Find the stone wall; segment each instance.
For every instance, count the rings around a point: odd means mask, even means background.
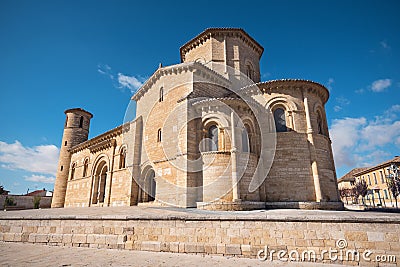
[[[209,216],[205,218],[180,216],[172,218],[165,216],[142,216],[122,217],[114,216],[91,218],[87,216],[63,218],[42,219],[0,218],[0,241],[7,242],[24,242],[49,245],[104,248],[150,251],[161,251],[181,253],[194,253],[239,256],[254,258],[261,249],[280,250],[301,252],[312,250],[319,256],[323,250],[338,249],[336,241],[343,239],[347,244],[343,251],[357,251],[362,254],[365,250],[372,250],[371,258],[381,255],[400,257],[400,220],[394,216],[393,218],[358,218],[346,216],[340,220],[332,218],[324,219],[314,215],[314,219],[292,216],[291,219],[285,218],[277,219],[257,218],[239,215],[233,217],[225,216]],[[377,262],[366,262],[361,258],[359,262],[343,260],[337,263],[366,266],[377,266]],[[324,262],[328,262],[326,253]],[[321,263],[321,258],[316,260]],[[277,259],[275,253],[273,259]]]
[[[30,196],[12,195],[0,195],[0,210],[1,210],[5,209],[4,204],[6,197],[12,198],[16,204],[16,206],[13,206],[8,209],[33,209],[34,207],[34,196]],[[51,204],[52,198],[51,196],[45,196],[40,198],[40,208],[50,208]]]
[[[79,150],[72,154],[71,159],[71,165],[75,164],[76,167],[73,179],[71,179],[71,171],[69,172],[67,186],[65,201],[65,207],[86,207],[90,205],[89,203],[92,198],[93,185],[96,174],[96,169],[100,161],[105,161],[107,168],[107,176],[104,205],[109,206],[119,206],[123,205],[127,206],[131,205],[131,198],[137,200],[137,188],[133,193],[131,188],[133,183],[132,174],[128,169],[121,164],[121,154],[122,148],[127,146],[126,141],[126,137],[124,133],[115,131],[115,135],[110,137],[106,140],[113,141],[114,145],[106,146],[95,150],[90,146],[86,148]],[[132,128],[130,134],[134,136],[136,125],[134,121],[130,126]],[[86,159],[88,163],[86,175],[84,177],[84,163]],[[128,161],[132,156],[126,158],[126,167],[133,164]],[[135,149],[130,147],[131,150]]]

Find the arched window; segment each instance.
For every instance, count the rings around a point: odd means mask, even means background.
[[[83,177],[86,177],[87,175],[87,173],[89,161],[87,158],[84,160],[83,169]]]
[[[161,87],[159,93],[159,102],[162,102],[163,100],[164,92],[163,87]]]
[[[285,115],[285,110],[281,108],[277,108],[274,112],[273,114],[274,116],[275,124],[276,128],[276,132],[287,132],[287,129]]]
[[[162,140],[162,133],[161,129],[162,128],[158,129],[157,140],[157,142],[161,142]]]
[[[246,66],[246,74],[249,79],[253,80],[254,78],[254,71],[250,63],[249,62]]]
[[[70,180],[73,180],[74,178],[75,173],[76,165],[74,162],[71,167],[71,175]]]
[[[321,114],[318,110],[317,115],[317,120],[318,134],[324,134],[324,126]]]
[[[218,127],[215,125],[213,125],[209,127],[208,131],[209,145],[208,150],[211,151],[218,151]]]
[[[246,126],[243,130],[242,133],[242,151],[245,152],[250,152],[249,145],[250,145],[249,142],[249,138],[248,133],[249,133],[247,125]]]
[[[68,116],[66,116],[65,125],[65,127],[67,127],[68,121]]]
[[[83,127],[83,116],[80,117],[79,128],[81,128]]]
[[[122,148],[120,155],[119,168],[122,169],[126,167],[126,149],[124,148]]]

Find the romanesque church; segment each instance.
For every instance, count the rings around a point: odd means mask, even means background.
[[[329,97],[329,91],[322,85],[313,81],[288,79],[267,81],[260,81],[260,62],[264,49],[260,44],[242,29],[230,28],[208,28],[180,48],[181,63],[169,66],[160,66],[131,98],[136,105],[135,119],[125,121],[120,126],[88,140],[90,121],[93,115],[84,109],[76,108],[65,110],[66,116],[53,198],[51,207],[128,206],[136,205],[167,206],[213,210],[246,210],[272,208],[343,209],[338,194],[335,167],[324,107]]]

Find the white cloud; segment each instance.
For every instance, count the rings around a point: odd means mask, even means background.
[[[341,166],[349,164],[355,164],[352,153],[349,153],[350,149],[354,148],[358,142],[359,136],[359,131],[361,127],[367,123],[367,120],[362,117],[360,118],[347,118],[334,120],[331,128],[330,133],[332,140],[332,145],[335,162],[338,166]]]
[[[118,73],[118,78],[119,88],[127,88],[132,92],[130,93],[135,93],[143,84],[143,82],[139,81],[139,79],[133,76],[128,76],[121,73]]]
[[[3,162],[2,167],[15,170],[17,169],[35,173],[49,174],[53,175],[56,173],[59,153],[59,149],[53,145],[43,145],[32,147],[24,147],[19,141],[9,144],[5,142],[0,142],[0,162]]]
[[[329,78],[327,83],[327,87],[331,92],[332,88],[332,84],[334,83],[334,79],[333,78]]]
[[[395,142],[396,138],[400,138],[400,121],[396,121],[392,123],[386,123],[372,122],[361,130],[361,138],[365,140],[365,143],[360,146],[360,149],[365,150],[369,150],[373,149],[378,146],[383,146],[387,144]]]
[[[333,107],[335,108],[333,108],[335,112],[338,112],[342,110],[343,108],[351,103],[347,98],[342,97],[338,97],[337,96],[336,101],[338,104]]]
[[[30,181],[44,183],[49,183],[51,184],[55,182],[55,177],[49,177],[42,175],[33,175],[29,176],[26,176],[24,177],[26,181]]]
[[[342,110],[342,107],[337,105],[335,106],[333,107],[335,108],[333,108],[335,112],[338,112]]]
[[[355,93],[360,94],[364,93],[366,91],[362,88],[361,88],[357,90],[355,90]]]
[[[146,79],[140,76],[130,76],[119,73],[117,75],[117,79],[115,79],[115,75],[112,70],[112,68],[108,65],[103,65],[99,64],[97,70],[100,74],[108,76],[114,83],[114,87],[124,90],[126,88],[130,90],[132,94],[136,92],[143,84],[144,80]]]
[[[386,159],[391,154],[388,152],[398,150],[400,146],[400,122],[396,113],[400,113],[400,105],[394,105],[384,112],[382,116],[378,116],[369,120],[363,117],[357,118],[349,118],[337,119],[333,121],[330,132],[332,139],[332,144],[335,162],[338,167],[346,166],[353,167],[367,166],[375,164]]]
[[[384,40],[380,42],[381,47],[386,50],[390,49],[391,48],[388,44],[386,40]]]
[[[398,104],[394,105],[388,110],[389,113],[396,112],[400,112],[400,105]]]
[[[371,85],[371,90],[374,92],[382,92],[392,84],[392,83],[391,79],[382,79],[374,81]]]
[[[269,72],[265,72],[267,73],[264,73],[260,76],[264,79],[266,79],[270,77],[271,75],[271,73]]]
[[[110,66],[106,64],[106,65],[99,64],[98,67],[97,71],[101,74],[108,76],[112,81],[114,78],[114,74],[113,76],[112,71]]]
[[[350,100],[346,99],[348,98],[342,97],[337,97],[336,100],[339,104],[344,105],[348,105],[350,104]]]

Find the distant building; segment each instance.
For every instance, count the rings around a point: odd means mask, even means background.
[[[29,192],[29,188],[27,193],[23,195],[10,195],[6,190],[7,194],[0,194],[0,210],[4,209],[11,210],[16,210],[31,209],[35,208],[35,202],[38,202],[40,208],[50,208],[52,200],[51,191],[48,191],[44,188],[40,190],[36,190],[32,192]],[[5,201],[7,197],[13,201],[14,205],[6,205]]]
[[[0,193],[0,195],[8,195],[10,191],[6,190],[2,189],[4,190]]]
[[[47,196],[47,191],[44,187],[42,190],[36,190],[32,192],[30,192],[24,195],[27,196],[38,196],[42,197]]]
[[[338,180],[338,187],[339,191],[349,189],[349,190],[353,188],[356,180],[354,174],[367,169],[369,168],[354,168],[343,176]],[[343,202],[347,204],[348,204],[355,200],[352,196],[351,192],[345,190],[345,194],[341,194],[341,198]]]
[[[339,190],[344,189],[350,189],[354,186],[355,182],[355,174],[367,169],[369,168],[354,168],[343,176],[338,180],[338,186]]]
[[[369,194],[366,196],[367,204],[371,205],[384,206],[392,206],[395,204],[395,200],[393,196],[388,187],[388,178],[389,172],[388,168],[393,164],[395,164],[400,167],[400,156],[397,156],[392,159],[384,162],[372,167],[362,168],[357,168],[352,170],[346,174],[338,180],[338,188],[340,189],[351,188],[355,183],[361,179],[365,181],[368,186]]]

